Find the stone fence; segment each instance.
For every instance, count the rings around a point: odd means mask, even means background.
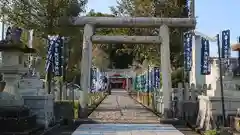
[[[170,96],[171,102],[171,108],[172,112],[170,117],[172,117],[180,119],[184,119],[189,121],[196,122],[196,120],[198,112],[198,104],[199,104],[198,100],[198,96],[202,95],[206,95],[207,91],[206,84],[201,87],[196,87],[194,84],[190,85],[187,83],[183,84],[179,83],[177,88],[172,88],[171,97]],[[152,109],[161,114],[163,114],[164,109],[163,105],[164,101],[162,90],[155,90],[149,94],[151,95],[150,97],[147,92],[138,92],[135,94],[135,98],[140,102],[141,102]],[[147,104],[144,102],[144,98],[146,98],[149,100]]]
[[[200,129],[207,130],[219,127],[223,124],[222,109],[222,101],[220,96],[211,96],[207,94],[212,91],[210,87],[205,87],[208,85],[202,85],[202,87],[196,86],[192,84],[190,85],[185,83],[183,88],[183,84],[179,84],[177,88],[173,88],[172,91],[172,107],[173,117],[186,120],[187,121],[193,125],[195,125]],[[240,108],[240,97],[232,96],[227,95],[229,94],[224,94],[224,101],[226,117],[227,124],[230,126],[233,124],[233,116],[236,116],[237,110],[237,108]],[[220,91],[220,89],[217,90]],[[223,90],[226,91],[226,89]]]
[[[196,86],[193,84],[189,85],[188,83],[183,84],[179,83],[177,88],[172,88],[171,101],[171,117],[181,119],[179,120],[184,120],[191,124],[200,128],[201,129],[206,130],[218,127],[222,124],[222,111],[221,104],[222,106],[221,98],[216,96],[208,96],[207,93],[212,90],[206,85]],[[161,90],[156,90],[151,92],[149,97],[148,93],[139,92],[135,95],[138,100],[147,106],[159,113],[163,114],[164,109],[163,105],[164,101]],[[237,108],[240,108],[240,98],[225,96],[225,110],[228,124],[230,125],[232,121],[230,118],[231,116],[236,115]],[[148,104],[144,103],[144,96],[148,98]],[[139,99],[140,96],[140,101]]]

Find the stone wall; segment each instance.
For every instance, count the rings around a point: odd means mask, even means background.
[[[215,97],[203,96],[199,96],[199,105],[198,120],[196,124],[200,129],[207,130],[215,128],[218,126],[223,124],[222,121],[222,104],[221,97]],[[237,108],[240,108],[240,98],[226,97],[224,97],[224,101],[226,117],[228,123],[230,126],[230,117],[232,116],[236,116],[237,110]]]

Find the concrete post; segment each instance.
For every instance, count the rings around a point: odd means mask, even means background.
[[[65,84],[62,89],[62,100],[67,100],[67,85]]]
[[[169,117],[171,113],[170,112],[171,107],[170,102],[171,104],[171,100],[170,98],[172,89],[171,74],[170,54],[170,47],[169,30],[168,26],[164,24],[165,25],[161,25],[159,33],[159,35],[162,39],[161,50],[161,64],[162,82],[163,100],[163,112],[165,117]]]
[[[91,69],[90,71],[91,65],[90,61],[92,58],[91,59],[92,49],[92,44],[91,37],[93,36],[94,30],[94,26],[90,24],[86,24],[84,28],[83,43],[82,53],[81,68],[81,88],[82,90],[80,98],[80,102],[81,110],[80,117],[86,118],[87,117],[88,109],[88,92],[90,88],[90,75]]]

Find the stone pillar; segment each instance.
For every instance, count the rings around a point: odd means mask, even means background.
[[[91,63],[90,62],[92,58],[91,56],[92,48],[92,44],[91,37],[93,36],[94,30],[94,26],[90,24],[86,24],[84,28],[83,43],[82,53],[81,68],[81,88],[82,90],[80,98],[81,111],[80,115],[83,115],[79,117],[87,117],[88,103],[88,92],[90,88],[90,75],[91,69],[90,71],[91,65]]]
[[[170,44],[169,33],[169,29],[167,25],[162,25],[160,28],[159,36],[162,38],[161,51],[161,65],[162,81],[163,99],[163,112],[165,117],[169,117],[170,115],[170,111],[171,107],[170,102],[171,104],[171,100],[170,98],[172,90],[171,73],[170,55]]]
[[[62,100],[67,100],[67,84],[64,84],[62,90]]]

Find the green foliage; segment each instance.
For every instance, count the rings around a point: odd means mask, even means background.
[[[79,61],[81,53],[82,31],[69,25],[74,18],[84,11],[87,0],[14,0],[16,1],[8,0],[1,0],[0,3],[1,8],[0,17],[6,22],[10,23],[10,24],[19,26],[27,30],[34,29],[34,46],[38,51],[39,54],[43,59],[41,68],[44,64],[44,58],[46,54],[46,37],[50,34],[59,34],[70,38],[69,39],[68,45],[70,49],[70,54],[68,62],[67,77],[69,80],[73,79],[75,74],[79,74]],[[86,16],[106,16],[110,17],[121,16],[137,16],[160,17],[186,17],[188,13],[186,6],[187,4],[187,0],[167,0],[163,5],[162,0],[119,0],[116,7],[111,7],[112,14],[107,14],[91,11]],[[108,45],[104,44],[103,45],[94,45],[94,47],[99,46],[105,55],[101,55],[101,57],[96,57],[92,60],[96,63],[103,63],[100,61],[110,61],[105,64],[106,66],[120,68],[128,68],[128,66],[132,64],[133,60],[141,61],[139,62],[142,63],[144,59],[148,59],[150,65],[160,66],[160,46],[152,45],[147,45],[137,44],[133,45],[129,44],[112,44]],[[187,29],[171,28],[170,43],[171,55],[170,55],[172,67],[173,70],[177,69],[183,65],[183,56],[182,33]],[[99,28],[101,29],[96,29],[96,34],[103,35],[138,35],[142,36],[151,35],[157,35],[159,30],[150,28],[142,29],[137,28],[125,29]],[[178,82],[184,77],[179,73],[182,72],[177,70],[173,72],[173,83]],[[27,39],[23,38],[26,42]]]
[[[84,7],[86,3],[86,0],[34,0],[28,1],[30,0],[1,0],[0,3],[1,10],[0,14],[1,18],[4,18],[4,21],[12,25],[16,25],[28,30],[33,29],[35,30],[35,34],[45,37],[49,34],[63,34],[67,31],[65,30],[63,33],[63,26],[66,28],[66,27],[70,28],[67,24],[72,17],[74,17],[78,16],[80,12],[84,11]],[[72,30],[74,30],[73,27]]]
[[[120,0],[117,2],[117,6],[111,8],[113,14],[117,16],[131,16],[162,17],[187,17],[188,15],[187,0],[166,0],[164,4],[162,0]],[[183,66],[183,50],[182,33],[187,29],[174,28],[170,28],[170,48],[171,52],[170,56],[172,67],[173,73],[172,78],[173,76],[173,85],[177,84],[176,83],[184,80],[183,74],[183,70],[179,71],[178,67],[179,68]],[[155,45],[151,45],[145,46],[147,45],[135,44],[137,45],[126,46],[125,50],[130,50],[135,58],[134,59],[142,62],[145,58],[149,59],[150,64],[160,66],[160,47]],[[129,34],[134,35],[146,36],[147,35],[158,35],[158,29],[146,29],[132,28],[129,32]],[[175,71],[176,68],[178,71]]]
[[[162,88],[162,73],[160,73],[160,85]]]
[[[172,75],[172,81],[173,87],[177,87],[178,82],[179,83],[183,83],[184,82],[183,77],[184,79],[184,69],[183,68],[179,68],[175,70],[174,70],[171,75]]]
[[[95,49],[97,48],[102,54],[103,55],[98,55],[93,58],[93,62],[94,62],[96,66],[96,63],[102,63],[101,61],[107,62],[104,64],[100,66],[106,66],[104,67],[105,69],[107,64],[109,68],[128,68],[128,65],[131,65],[132,61],[132,58],[131,51],[127,52],[126,49],[125,51],[126,45],[122,44],[94,44],[93,47]],[[125,29],[121,28],[122,29],[112,28],[98,28],[100,29],[96,29],[96,34],[99,35],[128,35],[129,29]],[[89,16],[93,16],[97,17],[101,16],[110,17],[115,17],[115,15],[111,14],[106,14],[98,12],[96,12],[93,10],[92,10],[86,15]],[[124,61],[121,60],[124,59]],[[98,66],[100,65],[98,64],[97,64]]]
[[[4,22],[13,25],[18,26],[26,30],[24,31],[34,29],[33,46],[38,51],[38,55],[41,56],[42,60],[38,68],[44,75],[44,69],[46,53],[46,41],[47,35],[56,34],[64,36],[69,38],[68,46],[70,49],[70,56],[68,61],[67,78],[72,79],[74,75],[80,69],[78,68],[81,55],[82,33],[80,30],[73,27],[69,25],[74,17],[77,17],[80,13],[85,11],[85,5],[88,0],[13,0],[15,1],[9,0],[1,0],[0,3],[1,10],[0,15]],[[24,42],[27,42],[28,38],[25,34],[24,38]]]
[[[119,4],[115,7],[111,7],[112,12],[117,16],[145,16],[149,17],[153,16],[160,17],[183,17],[187,15],[186,8],[186,0],[174,1],[176,0],[166,0],[165,4],[160,3],[163,1],[159,0],[143,0],[145,1],[139,0],[119,0],[118,3]],[[171,36],[170,34],[171,39],[170,44],[171,54],[171,58],[172,66],[175,68],[181,67],[183,63],[182,42],[182,34],[183,30],[179,28],[171,28]],[[129,46],[126,50],[131,50],[136,59],[142,61],[142,59],[149,58],[152,64],[157,65],[161,64],[160,63],[160,50],[159,46],[154,45],[150,45],[146,46],[145,45],[137,44],[138,45],[133,45]],[[129,31],[133,35],[155,35],[159,32],[158,31],[157,29],[142,29],[134,28]]]
[[[94,66],[99,68],[99,69],[103,70],[107,69],[110,63],[109,57],[108,54],[99,47],[96,46],[93,51],[93,55],[92,62]]]
[[[208,130],[203,134],[206,135],[218,135],[219,132],[218,131],[214,129],[215,130]]]

